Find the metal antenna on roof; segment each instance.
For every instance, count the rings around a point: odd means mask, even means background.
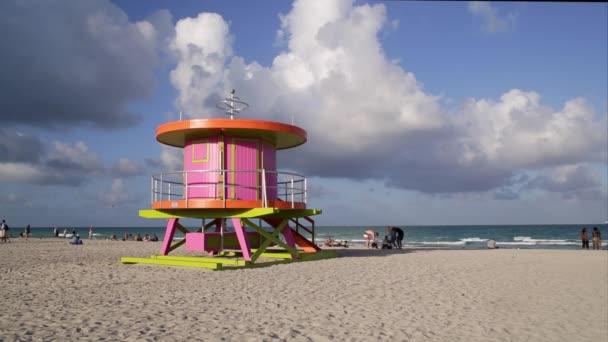
[[[250,105],[242,101],[235,95],[235,89],[232,89],[230,96],[221,101],[216,104],[216,107],[225,111],[225,114],[230,115],[230,118],[233,119],[233,116],[239,113],[239,112],[248,108]]]

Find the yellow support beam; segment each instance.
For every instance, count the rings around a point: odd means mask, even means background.
[[[165,255],[167,256],[159,255],[152,255],[150,258],[158,260],[172,260],[181,261],[200,262],[219,263],[223,264],[236,265],[247,265],[251,263],[242,259],[232,259],[216,257],[199,257],[179,256]]]
[[[136,263],[149,264],[161,265],[190,267],[203,268],[214,270],[218,270],[222,268],[222,264],[215,262],[188,261],[184,260],[174,260],[170,259],[168,260],[147,258],[129,257],[121,257],[121,263],[126,264],[132,264]]]
[[[267,239],[269,239],[274,242],[279,246],[292,253],[297,255],[299,252],[296,247],[292,247],[283,242],[278,236],[287,224],[289,220],[283,220],[281,224],[271,233],[268,232],[256,224],[247,219],[242,219],[243,224],[253,229],[261,235]],[[262,246],[259,247],[262,249]]]
[[[260,255],[272,258],[278,258],[279,260],[256,263],[249,262],[242,259],[233,259],[208,257],[172,256],[153,255],[149,258],[133,257],[121,257],[121,263],[126,264],[133,264],[137,263],[158,265],[190,267],[201,268],[213,270],[225,270],[245,268],[251,268],[264,267],[272,265],[284,264],[293,262],[318,260],[338,257],[337,251],[333,250],[325,250],[320,252],[310,253],[300,253],[300,259],[290,259],[291,255],[285,251],[265,252]]]

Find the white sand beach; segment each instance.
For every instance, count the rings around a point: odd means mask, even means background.
[[[340,248],[341,258],[217,272],[201,269],[118,263],[121,256],[148,256],[159,252],[161,243],[85,240],[85,246],[71,246],[59,239],[14,239],[8,244],[0,244],[0,284],[2,295],[0,315],[0,340],[9,341],[284,341],[608,341],[608,251],[583,250],[446,250],[426,249],[391,251]]]

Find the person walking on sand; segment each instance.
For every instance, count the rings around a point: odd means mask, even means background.
[[[30,225],[27,225],[25,228],[24,232],[26,241],[29,239],[30,233]]]
[[[94,231],[92,225],[91,225],[89,229],[89,240],[93,239],[93,233]]]
[[[594,226],[592,233],[592,241],[593,249],[596,250],[600,250],[601,248],[601,233],[596,226],[595,228]]]
[[[589,241],[588,234],[586,230],[586,228],[583,228],[580,234],[580,236],[582,243],[582,248],[585,249],[589,249]]]
[[[59,233],[59,231],[57,227],[54,227],[53,234],[54,237],[58,237]]]

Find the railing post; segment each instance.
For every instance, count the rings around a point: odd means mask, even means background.
[[[189,201],[188,184],[188,171],[185,171],[185,180],[183,188],[185,192],[186,206],[186,208],[189,208]],[[184,179],[183,177],[182,179]]]
[[[160,176],[160,191],[159,193],[161,203],[163,200],[164,189],[163,178],[163,173],[161,173]]]
[[[304,177],[304,203],[306,206],[307,202],[307,179],[308,178]]]
[[[227,179],[227,173],[225,169],[223,169],[223,195],[224,193],[223,200],[223,207],[226,208],[226,199],[228,195],[227,188],[226,177]]]
[[[262,197],[263,207],[266,208],[267,208],[267,201],[266,176],[265,169],[262,169]]]
[[[291,203],[293,209],[294,207],[294,183],[293,174],[291,177]]]

